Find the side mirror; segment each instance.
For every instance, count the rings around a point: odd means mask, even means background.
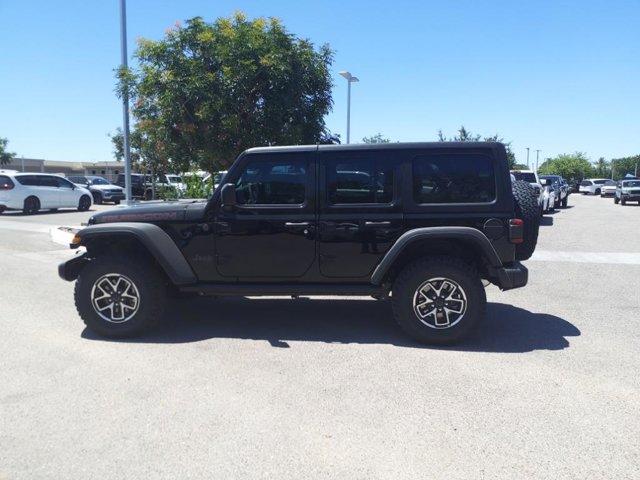
[[[232,208],[236,206],[237,202],[235,185],[231,183],[227,183],[222,187],[221,192],[221,203],[222,207],[228,208]]]

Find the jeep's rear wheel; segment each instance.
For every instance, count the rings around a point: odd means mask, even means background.
[[[533,187],[528,182],[522,181],[515,181],[512,186],[515,203],[515,212],[517,217],[523,220],[524,224],[523,237],[523,242],[516,245],[515,251],[517,260],[525,260],[531,257],[536,247],[538,236],[540,220],[540,214],[538,205]],[[549,205],[549,211],[555,208],[555,202]]]
[[[392,301],[394,317],[403,330],[421,343],[444,344],[453,343],[461,339],[470,332],[480,319],[484,316],[486,304],[486,296],[480,277],[475,269],[461,260],[453,257],[432,257],[422,259],[405,267],[395,280],[392,293]]]
[[[118,338],[135,335],[155,324],[163,314],[166,296],[166,283],[162,274],[150,263],[123,256],[104,256],[90,261],[82,270],[76,282],[74,293],[76,308],[87,327],[102,336]]]

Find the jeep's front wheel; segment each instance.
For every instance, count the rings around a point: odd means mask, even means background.
[[[115,338],[135,335],[157,323],[164,310],[166,295],[166,284],[161,272],[150,263],[131,258],[116,256],[105,256],[90,261],[82,270],[76,282],[74,294],[77,311],[87,327],[102,336]]]
[[[444,344],[453,343],[460,340],[469,333],[485,313],[486,303],[486,294],[477,271],[471,266],[459,259],[451,257],[431,257],[410,264],[401,271],[394,283],[392,293],[392,301],[394,317],[403,330],[421,343]]]

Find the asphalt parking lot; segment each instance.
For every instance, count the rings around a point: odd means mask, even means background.
[[[0,479],[91,478],[449,478],[550,478],[603,479],[640,478],[640,205],[615,206],[612,199],[571,195],[568,207],[544,218],[535,259],[527,262],[531,278],[527,288],[506,292],[488,287],[488,319],[465,344],[444,348],[423,347],[404,336],[393,322],[389,303],[364,298],[262,299],[184,299],[172,305],[160,330],[130,341],[105,341],[85,330],[73,306],[72,285],[57,278],[57,264],[71,252],[50,240],[49,228],[56,225],[77,225],[92,213],[63,212],[28,216],[9,214],[0,215]]]

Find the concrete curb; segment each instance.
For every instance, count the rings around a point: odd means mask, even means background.
[[[82,227],[78,226],[58,226],[54,227],[51,227],[49,231],[51,239],[54,243],[64,245],[68,247],[73,237]]]

